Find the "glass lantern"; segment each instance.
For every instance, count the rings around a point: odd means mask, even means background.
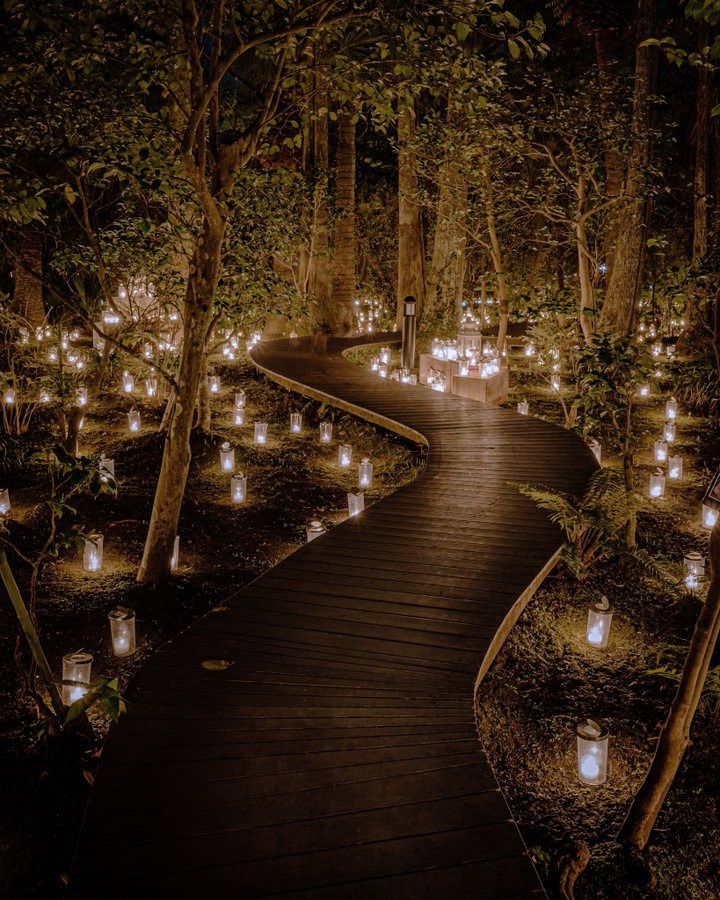
[[[307,540],[308,543],[312,541],[326,532],[325,526],[318,520],[312,520],[307,526],[306,530]]]
[[[110,478],[115,479],[115,474],[114,459],[110,458],[106,458],[103,454],[99,460],[98,467],[101,481],[106,483]]]
[[[585,784],[595,786],[603,784],[607,778],[608,748],[609,732],[605,726],[590,719],[576,726],[577,744],[577,769],[579,779]]]
[[[380,351],[379,356],[380,363],[385,364],[385,365],[389,364],[390,358],[390,347],[382,347]]]
[[[179,559],[180,545],[180,536],[176,535],[174,539],[170,563],[170,569],[171,573],[175,573],[178,571],[180,558]]]
[[[664,497],[665,485],[665,478],[661,469],[657,469],[654,473],[650,475],[648,491],[648,496],[653,499],[658,499]]]
[[[234,505],[241,505],[246,500],[246,489],[247,481],[246,476],[242,473],[237,473],[231,476],[231,500]]]
[[[352,460],[352,447],[348,444],[340,444],[338,448],[338,464],[340,468],[349,468]]]
[[[12,388],[8,388],[4,393],[4,401],[6,405],[11,406],[15,403],[15,390]]]
[[[686,574],[685,579],[685,583],[689,590],[693,590],[697,589],[701,580],[705,574],[705,559],[703,555],[696,551],[690,551],[684,554],[684,565]]]
[[[594,647],[601,649],[605,649],[608,643],[612,619],[613,611],[607,597],[603,597],[591,606],[588,611],[586,634],[587,643]]]
[[[588,443],[588,445],[598,462],[601,462],[602,452],[601,444],[595,438],[591,438]]]
[[[133,654],[136,648],[135,614],[133,610],[117,607],[109,613],[111,639],[113,654],[119,658]]]
[[[379,377],[383,378],[387,378],[388,372],[388,365],[381,362],[378,367],[378,373]]]
[[[550,380],[550,385],[552,390],[559,392],[561,387],[560,383],[560,379],[558,375],[553,375]]]
[[[647,398],[650,394],[650,388],[649,384],[645,383],[645,384],[640,385],[638,393],[641,398]]]
[[[235,403],[234,401],[235,408],[244,408],[246,404],[246,394],[244,390],[240,390],[235,393]]]
[[[134,376],[127,371],[123,371],[122,383],[123,391],[128,394],[134,392]]]
[[[262,445],[266,444],[267,436],[267,423],[261,422],[256,422],[254,426],[254,443],[258,445]]]
[[[524,400],[517,403],[517,412],[522,415],[529,415],[529,405],[528,401]]]
[[[131,410],[128,414],[128,422],[129,432],[136,433],[140,431],[141,423],[141,418],[139,410]]]
[[[360,492],[356,493],[347,493],[348,513],[350,517],[354,517],[364,510],[364,492]]]
[[[654,443],[654,461],[661,463],[667,461],[667,443],[663,440],[656,440]]]
[[[458,362],[458,372],[459,376],[463,377],[468,376],[469,372],[469,360],[466,358],[461,358]]]
[[[707,529],[712,529],[715,525],[717,521],[719,512],[718,510],[703,503],[702,510],[702,526]]]
[[[375,373],[378,372],[380,361],[378,356],[371,357],[370,368],[371,372]]]
[[[666,442],[671,443],[675,441],[676,433],[676,425],[674,421],[669,421],[664,424],[663,433],[663,438]]]
[[[90,534],[84,539],[83,562],[83,569],[87,572],[97,572],[101,571],[103,562],[104,539],[102,534]]]
[[[242,426],[244,424],[245,408],[236,406],[233,410],[233,421],[234,425],[238,426]]]
[[[88,392],[86,387],[82,386],[78,388],[76,394],[76,404],[81,407],[87,405],[88,397]]]
[[[230,473],[234,471],[235,467],[235,451],[229,442],[223,442],[220,448],[220,466],[222,471]]]
[[[683,458],[680,456],[671,456],[668,461],[668,478],[672,480],[680,480],[683,476]]]
[[[87,692],[90,682],[93,658],[91,654],[86,652],[67,653],[63,658],[62,679],[62,700],[65,706],[69,706],[84,696]]]
[[[153,377],[145,379],[146,395],[149,398],[154,398],[157,394],[157,379]]]
[[[290,413],[290,432],[296,434],[301,433],[302,429],[302,417],[300,413]]]
[[[358,466],[358,486],[364,488],[369,488],[372,486],[373,476],[373,465],[368,458],[363,458]]]
[[[665,413],[666,419],[671,420],[676,420],[678,411],[678,406],[676,398],[672,397],[666,401],[665,409]]]
[[[9,490],[10,489],[4,488],[0,490],[0,516],[7,516],[11,508]]]
[[[327,444],[331,443],[332,439],[332,433],[333,427],[330,422],[322,422],[319,426],[319,442],[322,444]]]
[[[208,386],[210,394],[218,394],[220,390],[220,380],[219,376],[213,375],[208,378]]]

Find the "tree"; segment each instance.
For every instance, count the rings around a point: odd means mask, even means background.
[[[334,244],[332,290],[333,294],[332,321],[335,330],[346,334],[354,330],[353,305],[356,283],[355,260],[355,167],[356,149],[355,145],[356,117],[353,109],[344,109],[338,115],[338,128],[337,135],[335,204],[337,211],[334,233]]]
[[[416,314],[421,320],[425,302],[425,254],[422,210],[418,199],[417,150],[415,140],[415,105],[412,97],[401,99],[397,127],[398,149],[398,262],[397,267],[396,318],[397,328],[402,327],[405,296],[413,296],[416,301]]]

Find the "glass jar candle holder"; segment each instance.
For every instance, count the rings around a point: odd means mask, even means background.
[[[387,365],[390,361],[390,347],[382,347],[379,354],[379,358],[381,363]]]
[[[551,377],[550,382],[551,389],[556,392],[560,392],[561,384],[559,376],[555,375]]]
[[[327,444],[331,443],[332,439],[332,433],[333,427],[330,422],[322,422],[319,426],[319,442],[322,444]]]
[[[235,468],[235,451],[229,442],[224,442],[220,448],[220,466],[222,471],[229,473],[233,472]]]
[[[577,770],[579,779],[585,784],[595,786],[605,783],[607,776],[608,752],[609,732],[605,726],[590,719],[576,726],[577,748]]]
[[[245,411],[244,407],[240,407],[236,406],[233,410],[233,425],[240,426],[244,425]]]
[[[109,479],[115,480],[115,472],[114,459],[110,458],[106,458],[103,454],[98,463],[98,469],[101,481],[107,483]]]
[[[318,520],[313,520],[308,523],[306,530],[307,542],[309,543],[326,532],[325,526]]]
[[[696,551],[688,551],[684,556],[685,578],[685,583],[689,590],[696,590],[705,574],[705,559],[703,555]]]
[[[63,658],[62,677],[62,702],[68,707],[81,698],[87,693],[90,683],[93,658],[91,654],[86,652],[67,653]]]
[[[235,408],[244,408],[246,405],[246,395],[245,391],[241,389],[235,393],[235,398],[234,402]]]
[[[136,649],[136,639],[135,614],[133,610],[117,607],[108,614],[113,654],[118,657],[124,657],[133,654]]]
[[[9,489],[3,487],[0,491],[0,516],[4,517],[8,515],[11,509]]]
[[[145,379],[146,396],[149,398],[155,398],[157,394],[157,379],[153,377]]]
[[[261,422],[256,422],[254,426],[254,443],[258,445],[262,445],[266,444],[267,438],[267,423]]]
[[[301,433],[302,429],[302,418],[301,414],[296,412],[290,414],[290,432],[296,434]]]
[[[517,403],[517,412],[522,415],[529,416],[529,405],[528,401],[524,400]]]
[[[338,447],[338,464],[340,468],[349,468],[352,460],[352,447],[348,444],[340,444]]]
[[[665,415],[666,419],[672,421],[677,418],[678,410],[678,404],[676,398],[672,397],[666,401],[665,410]]]
[[[358,466],[358,485],[362,488],[369,488],[372,486],[373,478],[373,465],[368,458],[363,458]]]
[[[704,528],[711,529],[715,526],[720,511],[706,504],[703,504],[702,509],[702,524]]]
[[[128,414],[128,423],[129,431],[133,433],[139,432],[141,427],[141,416],[139,410],[131,410]]]
[[[469,372],[469,360],[466,358],[462,358],[458,360],[458,375],[462,377],[468,376]]]
[[[378,367],[378,373],[379,377],[383,378],[387,378],[388,372],[388,365],[381,362]]]
[[[649,477],[648,496],[652,499],[659,499],[664,496],[665,488],[665,479],[662,470],[658,469]]]
[[[76,404],[81,407],[86,406],[88,401],[88,392],[86,387],[82,386],[77,388],[76,395]]]
[[[667,455],[668,451],[667,444],[664,440],[656,440],[654,443],[654,462],[663,463],[667,461]]]
[[[220,379],[218,375],[213,375],[208,378],[208,386],[210,394],[218,394],[220,391]]]
[[[231,501],[233,505],[240,505],[244,503],[246,498],[246,493],[247,481],[246,476],[242,473],[237,473],[231,476]]]
[[[590,606],[588,613],[586,632],[586,639],[588,644],[599,649],[605,649],[608,643],[613,613],[613,611],[607,597],[602,597],[600,600]]]
[[[378,372],[380,361],[378,355],[371,358],[370,364],[370,368],[371,372],[376,373]]]
[[[683,458],[680,456],[671,456],[668,461],[668,478],[671,480],[681,480],[683,476]]]
[[[14,405],[16,396],[14,388],[8,388],[4,393],[4,403],[9,406]]]
[[[364,492],[359,492],[357,493],[347,493],[348,511],[349,517],[354,517],[364,510]]]
[[[663,433],[663,438],[667,443],[671,443],[675,441],[676,433],[676,425],[674,421],[668,421],[664,424]]]
[[[87,572],[93,573],[101,571],[103,562],[104,544],[104,538],[102,534],[91,534],[84,538],[83,561],[83,569]]]
[[[601,462],[602,454],[602,448],[600,443],[595,438],[591,438],[588,443],[588,445],[598,462]]]
[[[646,383],[639,386],[638,395],[642,398],[647,398],[650,394],[650,385]]]
[[[170,562],[170,569],[171,573],[175,573],[179,570],[180,556],[180,536],[176,535],[174,539]]]
[[[130,373],[124,370],[122,380],[122,386],[124,393],[128,394],[133,392],[135,387],[134,376]]]

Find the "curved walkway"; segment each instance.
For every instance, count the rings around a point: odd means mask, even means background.
[[[417,480],[302,548],[238,593],[225,611],[206,616],[155,654],[132,685],[130,711],[109,734],[84,825],[69,894],[76,898],[220,898],[279,897],[309,900],[526,897],[543,891],[476,735],[472,686],[486,670],[521,609],[554,562],[561,536],[540,511],[507,484],[511,481],[537,482],[579,492],[597,463],[583,442],[563,429],[508,411],[380,379],[344,359],[340,352],[359,340],[298,340],[261,343],[251,354],[256,366],[287,387],[344,408],[429,446],[427,466]],[[232,660],[225,671],[207,671],[200,664],[208,658]]]

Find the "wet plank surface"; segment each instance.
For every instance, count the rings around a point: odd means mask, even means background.
[[[557,553],[561,537],[545,516],[511,486],[511,482],[539,482],[572,492],[580,492],[597,463],[583,442],[565,430],[512,412],[376,378],[340,355],[358,339],[293,340],[262,343],[251,353],[256,366],[290,389],[334,403],[428,445],[427,465],[416,481],[302,548],[234,596],[225,611],[209,614],[166,645],[147,663],[130,688],[131,709],[108,736],[80,838],[68,896],[74,898],[318,898],[516,898],[542,894],[540,883],[477,738],[473,709],[473,687]],[[206,671],[200,663],[211,657],[234,662],[226,671]]]

